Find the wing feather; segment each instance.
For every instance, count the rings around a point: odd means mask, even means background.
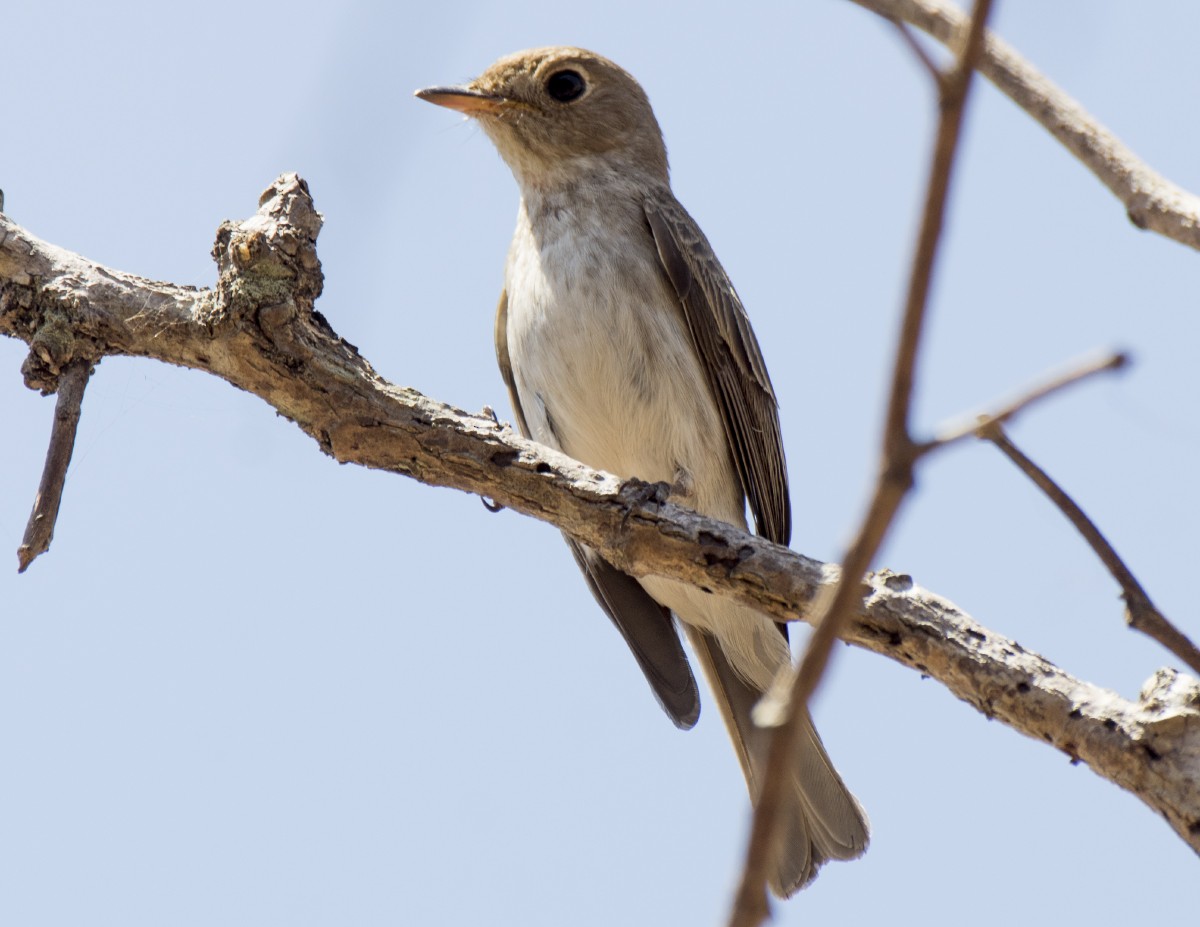
[[[791,518],[787,470],[776,399],[759,346],[742,303],[698,225],[667,190],[652,193],[644,202],[645,214],[663,267],[676,293],[710,387],[717,402],[731,455],[754,519],[757,533],[784,546],[790,542]]]

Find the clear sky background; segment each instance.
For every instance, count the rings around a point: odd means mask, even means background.
[[[720,923],[738,873],[748,820],[744,783],[714,710],[683,735],[660,712],[619,637],[592,601],[555,529],[509,512],[490,515],[477,498],[335,463],[265,404],[212,377],[143,360],[106,358],[90,384],[54,548],[21,577],[12,553],[0,577],[0,923],[7,925],[576,925]],[[260,191],[284,170],[304,175],[327,221],[318,246],[327,281],[318,309],[389,379],[472,411],[489,404],[511,417],[492,353],[492,316],[517,203],[515,183],[485,137],[455,114],[413,100],[414,88],[470,78],[503,53],[552,42],[590,46],[626,66],[647,88],[668,140],[676,193],[705,229],[748,306],[779,395],[792,478],[796,550],[836,561],[864,502],[935,113],[928,79],[888,25],[848,2],[694,3],[93,3],[8,3],[3,17],[5,110],[0,175],[9,215],[39,236],[116,268],[179,283],[212,285],[210,249],[219,222],[253,214]],[[1138,362],[1130,374],[1081,387],[1024,416],[1012,433],[1094,516],[1163,609],[1195,636],[1200,378],[1199,254],[1131,226],[1119,204],[1042,130],[988,85],[980,84],[969,119],[918,390],[920,427],[984,406],[1091,348],[1127,346]],[[1196,856],[1139,800],[952,698],[937,682],[853,648],[841,648],[815,708],[827,746],[873,819],[873,846],[861,862],[829,865],[809,891],[777,909],[779,924],[1002,924],[1195,922]],[[1170,656],[1123,626],[1116,586],[1064,521],[991,447],[971,443],[931,460],[881,559],[1079,677],[1131,696]],[[1200,4],[999,1],[995,27],[1153,165],[1186,188],[1200,191],[1200,73],[1194,63]],[[53,404],[21,386],[22,343],[0,341],[0,545],[15,553],[40,474]]]

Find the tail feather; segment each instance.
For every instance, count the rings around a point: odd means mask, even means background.
[[[831,762],[809,717],[794,759],[793,786],[783,813],[788,817],[781,831],[779,856],[771,884],[772,890],[783,898],[792,895],[815,877],[821,865],[829,859],[849,860],[865,853],[869,838],[869,824],[864,810],[847,788]],[[746,778],[752,800],[756,800],[766,766],[771,732],[753,724],[751,713],[761,694],[735,673],[714,637],[685,623],[683,627],[707,677]]]

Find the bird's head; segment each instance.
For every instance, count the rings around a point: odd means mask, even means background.
[[[464,85],[425,88],[416,92],[418,98],[461,112],[476,119],[523,186],[541,187],[570,183],[591,172],[606,171],[647,175],[650,180],[667,181],[667,157],[660,130],[645,92],[632,76],[608,59],[583,49],[557,46],[519,52],[496,61],[480,76]]]

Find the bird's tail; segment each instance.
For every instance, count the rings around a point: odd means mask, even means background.
[[[870,827],[864,810],[843,782],[829,758],[807,712],[806,723],[793,762],[793,781],[781,813],[785,815],[778,857],[771,883],[773,892],[787,898],[813,879],[823,863],[830,859],[851,860],[866,852]],[[684,628],[713,691],[743,769],[752,800],[756,800],[766,767],[771,731],[755,726],[750,713],[762,694],[735,673],[714,636],[685,624]]]

